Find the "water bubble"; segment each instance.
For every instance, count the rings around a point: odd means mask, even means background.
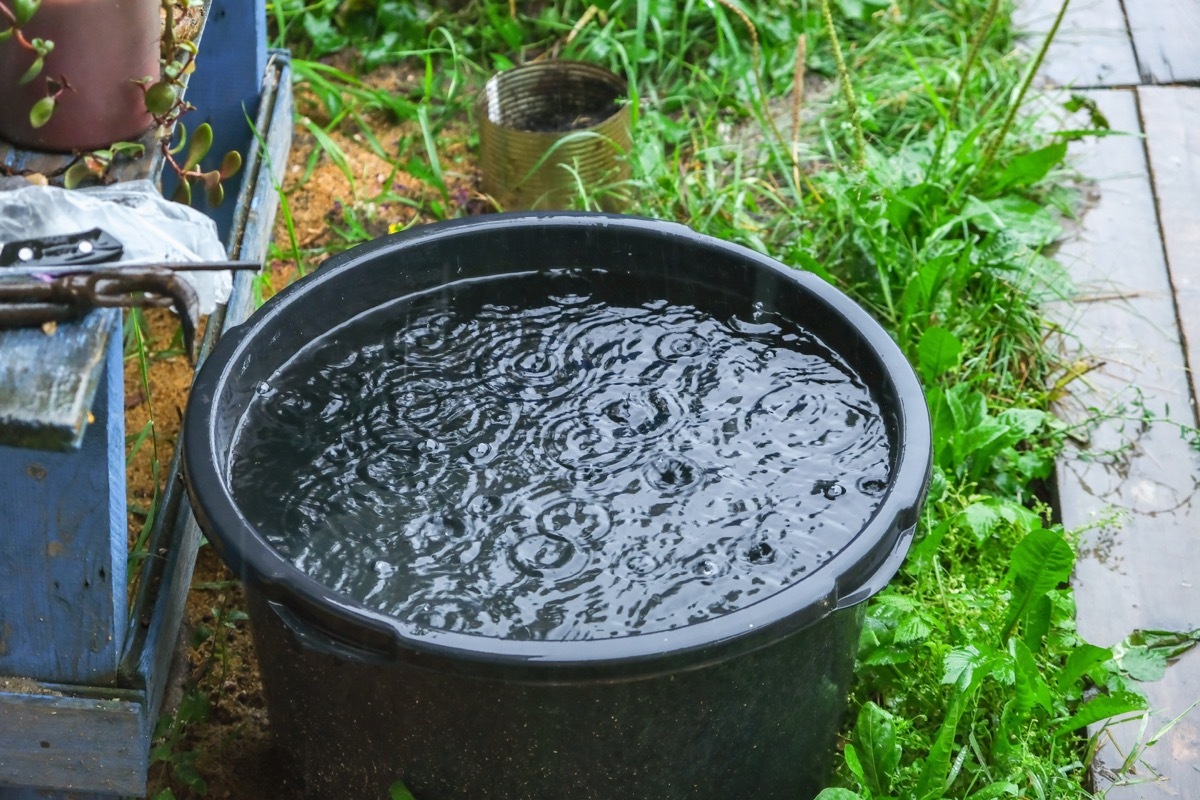
[[[499,511],[503,505],[501,498],[495,495],[487,494],[481,494],[471,498],[467,505],[468,510],[474,515],[480,517],[484,517],[492,515]]]
[[[634,575],[642,577],[650,575],[658,568],[659,562],[652,555],[642,552],[638,552],[627,557],[624,562],[626,569]]]
[[[575,545],[564,537],[543,533],[538,533],[523,537],[510,548],[510,557],[517,569],[528,576],[540,578],[552,578],[560,581],[578,572],[586,562]]]
[[[709,346],[707,340],[702,336],[693,332],[678,332],[662,335],[655,344],[655,353],[664,360],[671,360],[700,357],[708,351]]]
[[[608,533],[612,525],[611,517],[606,509],[598,504],[574,499],[568,499],[554,504],[541,513],[538,519],[539,528],[548,535],[568,537],[574,541],[587,542],[596,542]]]
[[[583,293],[564,293],[560,294],[549,295],[549,300],[557,305],[570,307],[584,305],[591,299],[589,294]]]
[[[825,480],[818,480],[814,482],[811,494],[816,495],[822,495],[827,499],[832,500],[845,494],[846,488],[835,479],[827,479]]]
[[[431,513],[420,518],[410,527],[409,537],[418,548],[419,552],[424,553],[436,550],[449,542],[461,540],[466,536],[468,529],[466,522],[457,516],[452,514]]]
[[[700,475],[700,470],[697,465],[682,457],[671,455],[658,455],[651,460],[645,471],[646,476],[650,484],[661,491],[668,493],[677,492],[696,483]]]
[[[481,622],[481,613],[476,605],[464,600],[456,599],[445,599],[435,601],[417,603],[406,615],[411,622],[417,626],[435,630],[454,632],[462,632],[478,627]]]
[[[716,561],[706,558],[698,561],[694,569],[697,574],[703,577],[714,577],[719,573],[720,568]]]
[[[383,560],[376,560],[373,566],[375,573],[380,577],[385,579],[394,576],[398,570],[395,565]]]
[[[260,396],[266,396],[272,393],[272,388],[269,383],[262,381],[257,384],[255,388],[256,394]]]
[[[888,486],[885,480],[877,478],[862,478],[856,483],[859,490],[865,494],[875,496],[882,494]]]
[[[769,542],[760,539],[750,544],[746,551],[746,558],[751,564],[760,565],[770,564],[775,562],[777,555],[777,551]]]
[[[422,441],[417,445],[419,451],[425,455],[431,457],[437,457],[446,454],[448,449],[446,445],[434,439],[430,438]]]
[[[493,454],[493,449],[491,445],[485,442],[480,442],[470,447],[468,453],[471,458],[476,461],[480,461],[487,458]]]

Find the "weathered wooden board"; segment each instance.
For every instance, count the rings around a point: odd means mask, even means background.
[[[1089,445],[1069,453],[1059,464],[1058,485],[1063,522],[1068,528],[1085,530],[1074,580],[1080,633],[1090,642],[1107,646],[1119,641],[1136,628],[1189,630],[1200,626],[1200,503],[1200,456],[1181,438],[1179,426],[1196,424],[1162,245],[1142,139],[1112,136],[1083,144],[1078,165],[1083,173],[1098,179],[1099,200],[1084,218],[1080,235],[1063,246],[1059,256],[1077,283],[1081,297],[1052,310],[1069,330],[1068,344],[1101,360],[1103,365],[1074,383],[1061,411],[1069,419],[1084,419],[1092,407],[1114,415],[1091,431]],[[1112,800],[1200,797],[1200,716],[1190,715],[1140,758],[1134,779],[1148,781],[1161,774],[1161,781],[1117,786],[1106,796]],[[1200,698],[1200,653],[1191,652],[1170,668],[1164,680],[1143,686],[1155,711],[1144,735],[1149,737]],[[1121,724],[1103,734],[1096,777],[1102,788],[1110,782],[1105,770],[1118,768],[1139,741],[1139,723]],[[1090,92],[1117,130],[1139,131],[1134,90]],[[1143,408],[1151,412],[1154,421],[1140,422]]]
[[[100,379],[109,338],[120,312],[113,310],[92,312],[81,321],[60,324],[52,337],[38,329],[0,330],[0,446],[23,447],[62,451],[78,448],[88,424],[88,415]],[[60,364],[62,368],[48,369],[50,364]]]
[[[1200,3],[1195,0],[1122,0],[1132,36],[1142,83],[1164,84],[1200,81]]]
[[[1138,89],[1143,123],[1154,182],[1166,254],[1175,292],[1180,322],[1188,352],[1194,398],[1200,397],[1200,256],[1200,141],[1196,138],[1200,127],[1200,88],[1168,87]],[[1200,56],[1200,31],[1194,48]],[[1196,2],[1196,10],[1200,14],[1200,2]]]
[[[96,315],[107,328],[103,375],[92,411],[96,422],[88,427],[80,449],[65,454],[0,446],[0,674],[87,684],[113,681],[124,634],[127,602],[126,569],[124,457],[124,421],[121,319],[118,311]]]
[[[108,796],[144,794],[145,787],[141,778],[148,768],[148,752],[142,743],[146,723],[142,703],[128,692],[111,691],[108,696],[83,697],[27,694],[6,691],[0,682],[0,741],[5,742],[0,757],[0,782],[18,786],[36,786],[60,790],[87,790],[90,799],[98,789]],[[0,787],[0,800],[38,797],[35,793]],[[76,797],[55,793],[55,798]]]
[[[1136,85],[1139,81],[1138,67],[1120,0],[1071,0],[1067,13],[1041,69],[1041,78],[1056,86],[1101,87]],[[1063,0],[1017,0],[1013,18],[1015,27],[1025,32],[1027,49],[1035,52],[1050,29]],[[1135,2],[1174,2],[1174,0],[1131,0]]]

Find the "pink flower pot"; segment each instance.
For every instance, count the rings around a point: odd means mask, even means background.
[[[26,148],[56,151],[85,151],[106,147],[114,142],[136,138],[154,123],[144,104],[143,91],[134,81],[159,75],[159,43],[162,25],[160,0],[45,0],[23,31],[27,39],[39,37],[55,43],[39,76],[23,86],[18,82],[36,56],[18,45],[14,38],[0,46],[0,138]],[[31,126],[28,113],[34,104],[47,94],[47,78],[70,85],[59,97],[49,122],[37,129]]]

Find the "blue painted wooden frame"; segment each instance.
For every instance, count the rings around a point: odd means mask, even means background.
[[[105,311],[97,317],[108,338],[92,419],[77,451],[62,453],[0,446],[0,677],[0,692],[0,800],[96,800],[145,793],[152,732],[163,697],[201,536],[179,484],[177,453],[148,546],[153,556],[143,562],[138,591],[126,622],[123,374],[119,312]],[[278,203],[277,189],[290,147],[292,128],[291,70],[287,52],[275,52],[254,81],[257,143],[243,118],[247,158],[226,241],[232,257],[262,260],[266,256]],[[252,309],[252,274],[239,273],[230,302],[210,318],[202,353],[206,353],[226,326],[241,321]],[[230,27],[224,50],[264,50],[263,27],[236,28]],[[232,10],[252,9],[265,24],[264,0],[213,0]],[[255,36],[257,43],[235,43],[238,32]],[[202,62],[220,39],[207,36]]]
[[[211,123],[214,136],[210,153],[200,164],[206,171],[218,168],[224,154],[232,149],[246,155],[254,145],[254,137],[249,122],[257,117],[262,78],[265,73],[267,58],[267,20],[264,0],[211,0],[201,43],[202,58],[197,59],[196,69],[188,84],[187,99],[196,108],[181,120],[191,131],[204,122]],[[226,202],[215,208],[206,207],[206,212],[216,223],[223,240],[227,240],[232,229],[235,211],[233,204]],[[169,197],[178,179],[169,171],[163,175],[164,194]],[[239,192],[244,173],[225,183],[230,197]],[[201,196],[197,203],[206,203]]]
[[[114,681],[123,643],[127,602],[126,575],[126,499],[124,473],[111,468],[125,462],[121,311],[110,309],[94,312],[88,322],[107,333],[105,364],[92,410],[95,422],[87,427],[79,450],[61,453],[0,446],[0,520],[7,531],[0,546],[0,673],[63,683],[102,684]]]

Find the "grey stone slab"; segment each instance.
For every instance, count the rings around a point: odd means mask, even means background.
[[[1076,282],[1080,296],[1051,310],[1068,327],[1067,343],[1077,356],[1097,359],[1098,367],[1070,385],[1071,394],[1062,402],[1061,415],[1076,422],[1100,412],[1111,416],[1086,434],[1086,443],[1071,450],[1059,464],[1058,485],[1063,522],[1069,529],[1082,530],[1081,553],[1074,578],[1080,633],[1090,641],[1107,647],[1136,629],[1192,629],[1200,627],[1200,457],[1181,436],[1181,426],[1196,425],[1188,378],[1142,138],[1115,135],[1086,143],[1076,152],[1079,169],[1097,181],[1098,194],[1077,235],[1058,254]],[[1134,771],[1110,789],[1109,800],[1200,797],[1200,715],[1188,715],[1148,751],[1139,753],[1139,745],[1200,699],[1200,653],[1191,652],[1170,668],[1162,681],[1143,685],[1154,712],[1144,730],[1137,720],[1101,731],[1096,774],[1100,789],[1112,784],[1114,771],[1133,753]],[[1090,92],[1116,129],[1137,132],[1139,127],[1135,90]],[[1152,413],[1149,422],[1140,419],[1143,408]]]
[[[1055,86],[1102,87],[1134,85],[1139,82],[1138,66],[1120,0],[1071,0],[1067,13],[1043,64],[1040,74],[1043,80]],[[1036,52],[1050,29],[1063,0],[1017,0],[1013,20],[1016,27],[1023,31],[1026,49]],[[1174,0],[1143,0],[1147,2],[1170,2]]]

